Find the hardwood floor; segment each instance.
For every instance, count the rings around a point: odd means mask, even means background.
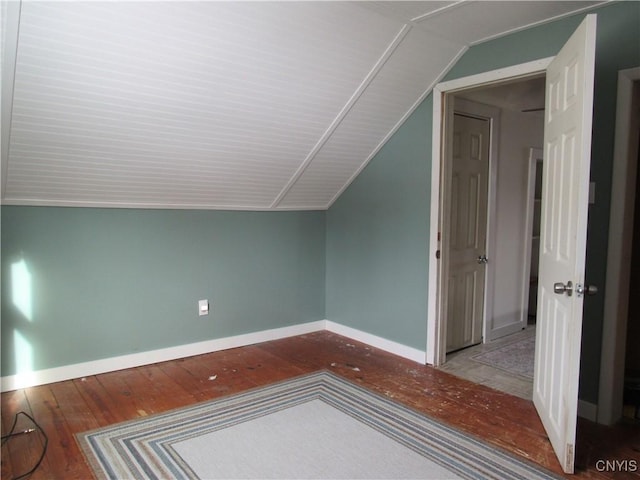
[[[2,394],[2,435],[8,431],[17,412],[24,411],[33,416],[49,437],[47,455],[31,479],[89,479],[93,477],[75,441],[74,434],[80,432],[188,405],[322,369],[329,370],[509,451],[539,464],[556,473],[562,473],[531,402],[392,355],[329,332],[311,334],[167,362],[15,391]],[[608,429],[581,419],[579,425],[576,478],[640,478],[640,431],[637,426],[623,425]],[[38,433],[16,437],[2,446],[2,479],[10,479],[28,470],[38,458],[42,440]],[[597,460],[626,460],[626,466],[639,471],[598,472]]]

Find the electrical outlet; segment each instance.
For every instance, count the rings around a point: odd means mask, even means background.
[[[204,299],[205,300],[199,300],[198,304],[198,308],[199,316],[208,315],[209,313],[209,304],[208,300]]]

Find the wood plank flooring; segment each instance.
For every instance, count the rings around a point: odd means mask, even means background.
[[[149,415],[234,393],[322,369],[331,371],[509,451],[539,464],[556,473],[562,473],[531,402],[392,355],[329,332],[320,332],[306,335],[131,369],[4,393],[1,397],[3,435],[8,431],[17,412],[24,411],[33,416],[49,436],[47,455],[31,479],[91,479],[93,475],[77,445],[74,434],[114,423]],[[577,478],[611,479],[640,478],[640,431],[637,426],[623,425],[609,429],[580,419],[577,450]],[[9,479],[29,470],[38,457],[42,440],[38,433],[13,438],[2,446],[2,479]],[[597,460],[626,460],[625,466],[637,465],[637,471],[599,472]]]

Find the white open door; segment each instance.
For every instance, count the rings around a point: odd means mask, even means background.
[[[547,70],[546,87],[544,149],[545,166],[543,183],[537,324],[533,400],[564,471],[573,474],[574,464],[583,305],[583,296],[585,292],[585,258],[588,204],[595,50],[596,15],[588,15],[549,66]]]

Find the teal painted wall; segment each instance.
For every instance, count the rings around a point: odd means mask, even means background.
[[[32,351],[31,369],[37,370],[303,323],[325,319],[325,212],[249,212],[23,207],[3,206],[1,211],[2,299],[2,376],[16,374],[16,355],[24,355],[26,350],[16,351],[14,331],[18,330]],[[29,272],[31,320],[13,303],[20,304],[23,297],[15,280],[24,278],[24,265]],[[201,298],[211,302],[211,314],[198,317],[197,302]]]
[[[431,103],[423,102],[329,210],[327,218],[327,315],[330,320],[422,350],[426,347],[426,302],[428,262],[427,244],[429,219],[430,173],[427,158],[431,141],[427,138],[431,123]]]
[[[431,163],[431,100],[430,95],[370,163],[327,213],[327,314],[329,319],[418,348],[423,348],[426,343],[426,324],[429,200],[428,192]],[[587,281],[604,287],[615,111],[617,71],[640,65],[640,2],[620,2],[592,11],[598,14],[598,22],[591,177],[596,183],[596,204],[590,207],[587,260]],[[583,14],[526,30],[471,47],[446,76],[448,80],[555,55],[583,18]],[[597,396],[604,295],[600,294],[585,301],[580,397],[596,404]]]

